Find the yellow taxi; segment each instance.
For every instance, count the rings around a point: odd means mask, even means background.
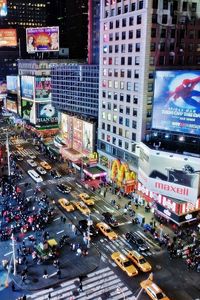
[[[51,170],[52,167],[45,161],[41,161],[43,162],[40,162],[40,164],[43,168],[47,170]]]
[[[75,210],[74,205],[69,202],[70,201],[65,198],[62,198],[58,200],[58,202],[67,212],[71,212]]]
[[[112,230],[110,226],[103,222],[100,222],[96,224],[96,226],[107,238],[108,236],[108,239],[112,240],[116,240],[118,237],[118,235]]]
[[[74,202],[74,204],[79,211],[85,215],[89,215],[91,212],[89,208],[85,205],[86,204],[81,201],[77,201],[79,202]]]
[[[153,276],[151,273],[148,279],[141,282],[140,281],[140,285],[145,291],[152,300],[170,300],[163,292],[153,281]]]
[[[128,276],[132,277],[137,275],[138,273],[138,271],[132,263],[126,256],[119,252],[114,252],[111,256],[111,257],[118,266],[125,272],[126,272]]]
[[[16,149],[20,151],[24,149],[23,146],[19,145],[14,146],[16,147]]]
[[[84,203],[90,206],[93,205],[94,205],[94,198],[90,197],[87,193],[83,193],[79,194],[79,196]]]
[[[142,272],[148,272],[152,270],[152,267],[151,266],[141,254],[136,251],[132,250],[133,251],[128,251],[127,256]]]

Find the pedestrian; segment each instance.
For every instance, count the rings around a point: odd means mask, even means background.
[[[58,279],[61,279],[61,270],[59,268],[57,271],[57,275]]]
[[[83,292],[82,280],[79,284],[79,292]]]
[[[51,299],[51,293],[48,294],[48,299]]]
[[[76,255],[79,256],[82,254],[82,251],[80,247],[79,248],[78,246]]]
[[[48,273],[46,269],[45,269],[43,274],[43,278],[47,279],[48,277]]]
[[[11,288],[14,293],[15,290],[15,285],[13,281],[12,283]]]

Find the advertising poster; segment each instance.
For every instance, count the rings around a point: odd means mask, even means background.
[[[8,76],[6,77],[7,83],[7,90],[10,94],[11,93],[17,94],[18,86],[18,76]]]
[[[7,110],[12,112],[17,113],[17,102],[16,101],[12,101],[7,99],[6,102],[6,106]]]
[[[7,84],[5,80],[0,80],[0,95],[2,96],[7,94]]]
[[[153,111],[152,128],[170,131],[179,132],[197,135],[200,135],[200,71],[192,71],[157,71],[156,74],[154,92],[154,100]]]
[[[22,98],[25,98],[33,100],[34,98],[34,77],[30,76],[21,76],[21,94]]]
[[[56,27],[49,27],[31,28],[27,28],[26,31],[26,36],[27,52],[29,53],[40,52],[59,51],[59,27],[55,26]]]
[[[83,152],[84,154],[88,154],[92,152],[93,152],[94,148],[93,145],[93,137],[94,139],[93,133],[94,125],[92,123],[86,122],[84,120],[83,125]]]
[[[2,17],[7,16],[7,0],[0,0],[0,16]]]
[[[17,38],[16,29],[0,29],[0,47],[16,47],[17,45]]]
[[[82,152],[82,148],[83,144],[82,139],[83,123],[83,121],[79,119],[74,117],[73,120],[73,149],[74,149],[79,152]]]
[[[38,100],[47,100],[47,101],[51,100],[51,78],[49,77],[38,77],[38,75],[35,79],[35,99]]]
[[[58,123],[58,113],[54,106],[53,107],[51,103],[45,104],[37,103],[39,104],[36,104],[37,109],[36,122],[37,124],[44,125],[50,125]]]
[[[60,126],[62,138],[65,142],[67,147],[68,146],[70,148],[72,147],[73,133],[73,117],[70,116],[66,114],[62,113],[61,114],[61,121]]]
[[[199,159],[191,157],[186,160],[184,156],[176,154],[177,155],[172,155],[166,152],[161,152],[157,156],[157,151],[151,150],[146,151],[145,147],[141,147],[140,153],[138,178],[141,183],[152,192],[156,192],[163,195],[184,201],[195,203],[200,193],[199,187],[200,179],[198,171],[199,171]]]
[[[30,101],[22,100],[21,108],[22,112],[22,118],[27,121],[33,124],[34,124],[35,111],[35,107],[34,103]]]

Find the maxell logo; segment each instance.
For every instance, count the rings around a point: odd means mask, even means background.
[[[155,185],[156,188],[159,189],[171,192],[175,192],[173,193],[178,194],[188,196],[189,192],[189,189],[184,187],[182,188],[173,186],[168,184],[164,184],[159,182],[156,182]]]

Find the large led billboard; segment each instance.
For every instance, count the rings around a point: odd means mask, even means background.
[[[22,99],[21,108],[22,114],[22,118],[27,121],[29,121],[29,122],[34,124],[35,116],[35,107],[34,102],[23,100]]]
[[[18,86],[18,76],[8,76],[6,77],[7,85],[7,91],[11,93],[17,94]]]
[[[32,76],[27,76],[23,75],[22,77],[21,75],[21,94],[22,98],[25,98],[33,100],[34,98],[34,77]]]
[[[170,131],[186,133],[194,135],[200,135],[200,71],[184,71],[156,71],[154,94],[153,116],[152,121],[152,128]]]
[[[92,153],[94,148],[93,142],[94,140],[94,133],[93,135],[94,129],[94,124],[87,122],[83,121],[83,135],[82,133],[83,139],[83,153],[86,154]]]
[[[7,94],[7,84],[5,80],[0,80],[0,95],[2,95],[2,96]]]
[[[7,0],[0,0],[0,17],[2,17],[7,16]]]
[[[16,47],[17,45],[17,38],[16,29],[0,29],[0,47]]]
[[[187,157],[187,161],[185,156],[181,155],[158,151],[152,150],[145,146],[146,145],[141,145],[140,150],[139,166],[138,175],[138,180],[149,190],[153,192],[170,197],[184,201],[195,203],[200,192],[199,187],[200,187],[199,183],[200,177],[198,172],[200,168],[199,167],[199,158]]]
[[[42,77],[39,76],[35,77],[35,99],[40,101],[41,100],[47,100],[47,101],[51,100],[51,77]]]
[[[58,113],[54,106],[53,107],[51,103],[46,104],[38,103],[36,105],[37,110],[36,115],[36,123],[42,125],[54,124],[58,123]]]
[[[63,140],[64,140],[66,145],[70,148],[72,147],[73,135],[73,117],[63,113],[61,113],[60,118],[60,124],[61,136]]]
[[[29,53],[40,52],[59,51],[59,28],[60,27],[57,26],[53,27],[49,27],[31,28],[27,28],[26,31],[26,36],[27,52]]]
[[[12,101],[8,99],[6,101],[6,106],[7,110],[12,112],[17,113],[17,102],[16,101]]]
[[[82,137],[83,125],[83,121],[77,118],[73,118],[73,149],[74,149],[79,152],[82,152],[82,143],[83,145]]]

